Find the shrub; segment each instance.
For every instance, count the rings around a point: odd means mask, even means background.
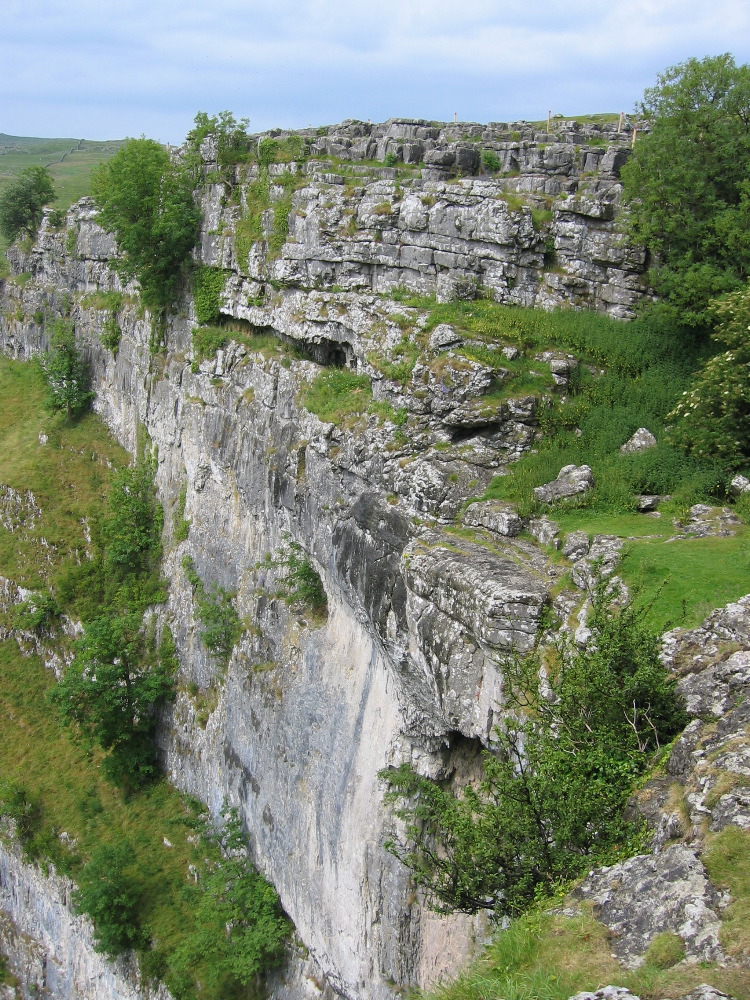
[[[682,398],[668,418],[675,421],[670,439],[702,460],[719,460],[727,469],[743,467],[750,458],[750,344],[748,337],[750,326],[750,283],[743,288],[711,304],[710,314],[717,322],[713,337],[729,349],[710,358],[698,372],[691,386],[683,392]]]
[[[233,595],[223,588],[214,584],[207,590],[196,569],[190,556],[185,556],[182,564],[194,592],[196,604],[196,617],[202,626],[201,639],[209,652],[223,663],[228,663],[234,646],[243,633],[243,627],[234,603]]]
[[[385,800],[400,803],[397,813],[406,823],[406,836],[386,846],[410,868],[438,911],[493,909],[498,915],[523,913],[540,895],[552,894],[560,881],[571,879],[587,868],[606,863],[638,845],[638,827],[624,819],[623,811],[637,775],[645,770],[654,751],[686,722],[675,694],[675,686],[659,660],[657,639],[642,626],[642,612],[631,605],[618,611],[608,608],[602,587],[595,595],[590,619],[591,640],[585,652],[561,641],[551,662],[544,664],[539,654],[505,663],[509,713],[495,732],[493,748],[483,755],[483,780],[457,794],[444,784],[420,776],[407,764],[380,773],[388,788]],[[548,691],[540,691],[540,673],[544,669]]]
[[[143,784],[157,776],[158,767],[153,739],[157,709],[173,696],[174,648],[169,635],[151,656],[142,630],[140,613],[129,613],[116,616],[103,616],[85,624],[83,636],[74,643],[74,658],[61,680],[51,692],[50,699],[58,708],[63,725],[73,727],[89,746],[98,745],[106,754],[102,766],[105,776],[116,784],[129,788]]]
[[[78,888],[73,894],[73,900],[76,910],[89,916],[94,924],[95,934],[95,949],[113,958],[130,949],[145,945],[146,935],[140,924],[138,892],[134,878],[127,870],[135,860],[134,852],[127,840],[118,843],[103,845],[95,851],[91,859],[78,874]]]
[[[223,111],[214,117],[204,112],[198,112],[194,119],[194,127],[187,133],[186,141],[194,152],[198,151],[202,141],[209,136],[217,137],[217,158],[220,166],[225,167],[246,161],[250,150],[250,138],[247,132],[249,121],[246,117],[238,121],[230,111]]]
[[[488,172],[493,173],[499,171],[501,164],[496,152],[492,150],[483,150],[481,155],[483,168]]]
[[[75,342],[75,335],[73,322],[59,319],[52,325],[51,349],[40,357],[40,364],[47,388],[46,406],[53,411],[65,410],[68,421],[81,414],[88,406],[94,395],[88,388],[89,375],[86,363],[79,355]]]
[[[9,241],[13,241],[20,232],[30,237],[35,234],[42,220],[43,207],[55,198],[54,186],[48,170],[41,166],[31,166],[21,171],[18,175],[5,189],[0,196],[0,232]]]
[[[158,561],[161,553],[160,545],[163,522],[163,512],[156,496],[154,480],[155,469],[152,460],[143,460],[115,474],[108,501],[108,512],[101,523],[101,536],[104,544],[106,568],[120,577],[128,573],[139,573],[147,570]]]
[[[200,324],[209,324],[216,323],[219,319],[221,298],[226,282],[227,272],[218,268],[203,266],[195,271],[193,281],[193,290],[196,318]]]
[[[199,966],[203,967],[206,984],[222,996],[246,995],[248,987],[255,985],[259,975],[280,965],[291,928],[281,909],[276,892],[248,860],[245,839],[235,811],[224,812],[226,823],[219,837],[223,858],[206,867],[198,887],[194,888],[196,914],[195,929],[177,951],[171,963],[176,980],[166,977],[173,990]]]
[[[287,604],[307,607],[315,617],[324,617],[327,612],[327,595],[320,575],[299,543],[289,540],[280,554],[274,559],[274,564],[284,568],[286,572],[281,584],[280,590]]]

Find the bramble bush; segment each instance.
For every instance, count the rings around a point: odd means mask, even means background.
[[[750,455],[750,283],[743,288],[711,304],[710,312],[716,323],[712,336],[719,343],[725,345],[728,349],[710,358],[696,375],[689,389],[683,393],[680,401],[669,416],[674,422],[670,435],[672,441],[700,459],[718,461],[729,469],[747,466]]]

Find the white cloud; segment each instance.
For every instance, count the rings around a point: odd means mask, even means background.
[[[227,107],[252,117],[255,126],[328,122],[345,116],[378,117],[385,114],[448,118],[456,108],[466,118],[540,117],[550,104],[566,113],[628,108],[661,69],[689,57],[732,50],[740,63],[750,58],[750,7],[745,0],[716,0],[712,7],[696,0],[633,0],[605,5],[599,0],[447,0],[381,0],[377,5],[328,0],[120,0],[115,4],[94,0],[5,0],[0,55],[4,69],[0,90],[0,130],[30,134],[137,134],[143,131],[177,142],[199,108],[212,111]]]

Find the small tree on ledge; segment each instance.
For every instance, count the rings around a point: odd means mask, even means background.
[[[68,421],[75,418],[87,408],[94,394],[88,389],[88,367],[79,354],[75,344],[73,323],[58,318],[53,327],[50,350],[41,356],[40,364],[47,386],[48,393],[46,403],[47,407],[54,412],[65,410]]]

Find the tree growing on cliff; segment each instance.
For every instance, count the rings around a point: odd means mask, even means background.
[[[630,203],[631,235],[648,250],[652,260],[651,279],[656,292],[667,300],[683,326],[702,327],[709,321],[708,302],[716,296],[739,287],[750,271],[750,65],[737,66],[729,54],[697,60],[690,59],[661,73],[656,86],[647,89],[639,109],[649,122],[652,130],[637,140],[632,158],[622,171],[626,199]]]
[[[129,139],[115,156],[98,167],[92,174],[92,194],[99,208],[98,220],[105,229],[114,234],[121,256],[115,264],[117,270],[125,279],[138,278],[144,306],[160,315],[168,312],[176,297],[183,274],[199,233],[200,213],[193,199],[193,184],[187,170],[172,161],[167,150],[153,139]]]
[[[544,665],[537,654],[505,663],[508,699],[506,717],[496,730],[493,750],[483,755],[483,774],[479,783],[457,792],[446,782],[436,782],[419,775],[407,764],[380,773],[388,788],[385,800],[398,803],[397,814],[405,823],[405,834],[385,845],[410,868],[438,912],[492,910],[499,915],[520,915],[538,896],[553,893],[558,883],[575,877],[587,868],[607,863],[634,846],[640,829],[624,818],[623,810],[637,775],[645,769],[655,749],[679,730],[685,720],[671,680],[659,660],[657,639],[643,626],[638,610],[631,606],[613,612],[600,590],[589,619],[592,636],[586,651],[564,643]],[[546,674],[547,685],[540,688],[540,670]]]
[[[50,350],[41,356],[40,364],[47,388],[46,406],[54,412],[64,410],[69,421],[87,409],[94,393],[89,390],[89,378],[88,367],[80,355],[75,343],[75,335],[73,323],[59,318],[52,326]]]
[[[173,695],[174,652],[170,636],[166,636],[155,655],[149,655],[139,612],[110,617],[103,616],[88,623],[81,638],[76,640],[73,661],[50,696],[59,711],[62,724],[75,728],[87,745],[100,747],[105,753],[102,768],[109,780],[127,788],[137,786],[151,779],[158,770],[153,740],[157,709]]]
[[[18,176],[6,189],[0,197],[0,230],[5,238],[11,241],[21,232],[33,237],[41,222],[43,207],[54,200],[55,194],[53,182],[48,170],[40,166],[32,166],[21,171]]]

